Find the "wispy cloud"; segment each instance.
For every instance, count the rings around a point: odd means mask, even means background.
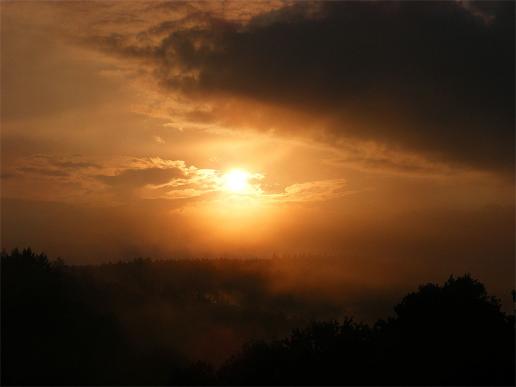
[[[76,200],[79,196],[88,201],[106,200],[116,202],[139,199],[164,199],[168,200],[187,199],[209,200],[212,194],[232,195],[225,187],[224,170],[198,168],[180,160],[168,160],[157,157],[141,158],[122,158],[105,160],[102,164],[98,162],[94,163],[79,157],[67,157],[47,155],[36,155],[26,159],[18,160],[18,164],[13,166],[11,173],[18,179],[21,185],[28,181],[48,181],[43,186],[39,185],[37,195],[40,199],[45,198],[55,200]],[[298,183],[287,186],[272,192],[265,176],[259,173],[250,173],[248,179],[249,189],[237,195],[253,197],[265,203],[323,201],[339,197],[348,194],[345,179],[335,179]],[[9,197],[9,191],[16,190],[16,181],[12,181],[5,191]],[[54,194],[58,186],[62,190],[62,194],[57,196]]]
[[[347,186],[345,179],[332,179],[328,180],[324,180],[307,182],[295,184],[285,187],[284,192],[266,195],[270,200],[280,202],[311,202],[324,201],[339,198],[348,194],[352,193]]]

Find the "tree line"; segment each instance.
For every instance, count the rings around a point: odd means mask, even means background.
[[[115,264],[79,268],[66,265],[62,260],[50,261],[46,255],[27,250],[16,250],[1,254],[1,380],[3,385],[307,385],[514,385],[515,343],[514,315],[503,313],[499,301],[487,293],[483,284],[468,275],[450,278],[443,284],[425,284],[403,298],[394,308],[394,315],[371,324],[358,323],[351,318],[315,321],[289,320],[274,310],[294,307],[283,299],[262,306],[249,277],[237,285],[248,284],[245,303],[237,303],[231,294],[221,298],[206,295],[208,281],[214,287],[227,288],[237,280],[221,275],[215,279],[201,273],[198,282],[183,278],[188,262],[173,266],[178,276],[160,281],[161,264],[148,260],[138,260]],[[218,315],[217,323],[231,329],[243,319],[256,319],[257,325],[276,324],[280,333],[293,324],[300,324],[281,338],[249,340],[221,364],[215,365],[188,356],[176,346],[166,344],[179,342],[183,326],[193,325],[192,334],[202,336],[207,328],[185,320],[191,308],[199,308],[198,316]],[[134,302],[143,304],[158,299],[174,300],[174,311],[168,310],[171,301],[160,310],[163,315],[172,314],[171,325],[164,324],[155,332],[148,332],[149,326],[135,324],[136,339],[128,334],[129,328],[122,323],[122,317]],[[219,345],[208,341],[205,345]],[[195,293],[184,289],[195,288]],[[154,334],[156,341],[148,340]]]

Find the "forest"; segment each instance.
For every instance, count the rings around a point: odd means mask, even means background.
[[[394,306],[390,316],[371,322],[361,322],[315,299],[271,290],[267,278],[271,275],[268,260],[250,259],[174,260],[158,261],[143,259],[96,265],[68,265],[62,260],[49,260],[45,254],[16,249],[1,255],[1,385],[514,385],[515,343],[514,314],[502,312],[500,300],[488,294],[483,284],[469,275],[450,276],[443,284],[426,283],[403,297]]]

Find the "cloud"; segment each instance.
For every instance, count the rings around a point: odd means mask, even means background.
[[[52,160],[51,162],[56,166],[63,169],[71,169],[73,170],[89,168],[97,168],[101,167],[98,164],[90,162],[80,161],[70,161]]]
[[[330,180],[313,181],[311,182],[297,183],[286,187],[282,193],[269,195],[269,198],[274,201],[285,202],[304,202],[325,201],[341,197],[352,192],[348,190],[348,189],[345,179],[332,179]]]
[[[4,178],[3,196],[37,200],[48,200],[64,202],[84,202],[100,204],[127,203],[136,200],[192,201],[209,203],[213,201],[225,202],[231,194],[226,191],[224,174],[223,170],[199,168],[180,160],[169,160],[158,157],[122,157],[99,160],[95,163],[81,156],[64,156],[45,154],[39,154],[24,158],[20,158],[3,172]],[[330,200],[350,193],[344,179],[332,179],[299,183],[283,186],[271,183],[262,173],[249,172],[249,189],[240,197],[259,201],[264,204],[319,201]],[[37,190],[27,188],[35,185],[39,186]]]
[[[11,170],[10,174],[14,176],[42,177],[43,176],[61,178],[71,178],[79,173],[94,170],[100,168],[98,164],[88,161],[76,156],[54,156],[42,154],[37,154],[32,156],[20,159],[9,169]]]
[[[150,199],[163,199],[172,200],[183,199],[200,198],[221,190],[221,172],[210,169],[200,169],[191,166],[188,173],[182,176],[168,181],[162,184],[157,184],[149,185],[139,192],[143,198]]]
[[[154,141],[160,144],[165,144],[166,142],[162,137],[155,135],[154,134],[153,139]]]
[[[135,42],[131,35],[117,34],[90,37],[89,42],[99,48],[151,66],[161,85],[172,93],[180,92],[194,100],[216,101],[221,99],[242,98],[303,113],[324,123],[319,126],[320,138],[336,144],[342,139],[375,141],[391,147],[417,152],[430,159],[477,168],[504,171],[512,170],[514,158],[514,37],[513,2],[493,2],[486,11],[476,3],[430,2],[328,2],[324,3],[299,3],[255,15],[244,24],[213,13],[190,13],[180,20],[164,22],[140,33],[140,40]],[[196,121],[224,121],[226,117],[215,106],[213,111],[185,118]],[[288,123],[278,122],[275,130],[293,132]],[[293,130],[301,133],[305,128],[299,127]]]
[[[450,176],[458,174],[464,175],[468,172],[442,162],[432,161],[422,157],[419,153],[401,152],[398,150],[394,150],[380,144],[368,142],[362,143],[355,142],[350,145],[341,145],[342,151],[337,153],[334,157],[328,159],[328,164],[333,165],[353,168],[361,171],[374,172],[384,174],[392,174],[417,177],[437,177]]]
[[[69,173],[65,171],[57,169],[53,169],[41,168],[26,166],[28,167],[21,167],[17,170],[23,173],[24,173],[47,176],[60,177],[65,177],[69,176]]]
[[[122,198],[131,197],[140,188],[147,185],[157,185],[167,183],[174,179],[179,179],[185,176],[196,167],[187,167],[185,161],[175,160],[166,160],[159,158],[142,158],[116,157],[105,159],[98,159],[95,163],[80,155],[72,156],[49,154],[38,154],[27,157],[20,157],[6,165],[2,165],[3,174],[11,177],[2,188],[2,194],[7,197],[16,197],[67,202],[72,201],[82,201],[102,203],[109,202]],[[37,185],[37,189],[31,188]]]
[[[163,184],[170,181],[170,180],[184,176],[184,171],[175,167],[170,168],[157,168],[135,169],[126,169],[114,175],[98,175],[97,179],[103,183],[112,186],[127,188],[131,188],[143,186],[151,184]]]

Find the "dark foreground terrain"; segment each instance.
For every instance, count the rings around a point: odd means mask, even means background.
[[[469,276],[451,277],[443,285],[427,284],[407,295],[394,308],[395,316],[369,325],[346,319],[308,322],[306,316],[326,315],[314,305],[300,304],[287,296],[265,297],[260,287],[261,278],[248,268],[261,263],[249,261],[184,261],[156,262],[141,260],[96,266],[67,266],[61,261],[50,262],[45,255],[16,250],[11,253],[2,253],[1,334],[1,385],[168,385],[172,384],[267,385],[514,385],[515,339],[514,316],[503,313],[498,300],[488,295],[483,285]],[[220,347],[221,354],[230,349],[235,354],[219,365],[200,360],[207,351],[217,353]],[[260,340],[272,332],[277,339]],[[301,318],[300,309],[308,312]]]

